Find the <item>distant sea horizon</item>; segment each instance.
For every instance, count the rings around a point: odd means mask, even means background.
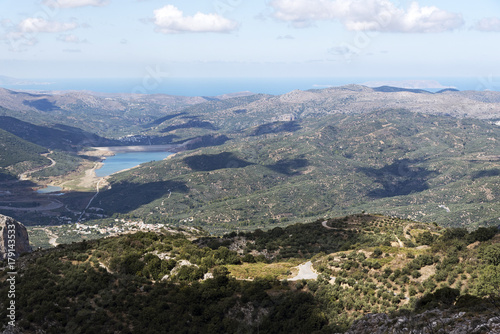
[[[159,78],[145,77],[147,78],[87,79],[34,79],[24,80],[25,84],[9,85],[0,85],[0,87],[17,90],[52,91],[81,90],[104,93],[126,93],[163,94],[183,96],[204,96],[208,97],[247,91],[266,94],[279,95],[295,90],[307,90],[341,86],[349,84],[363,84],[367,82],[402,81],[436,81],[443,87],[436,87],[420,88],[432,91],[436,91],[445,87],[452,87],[461,91],[468,90],[484,91],[485,90],[500,91],[500,82],[492,78],[471,77],[467,78],[390,78],[369,77],[363,78],[358,77],[352,78],[227,78],[173,78],[169,77]]]

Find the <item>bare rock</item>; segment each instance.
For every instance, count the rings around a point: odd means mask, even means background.
[[[29,239],[27,231],[25,226],[11,217],[5,216],[0,214],[0,259],[3,260],[7,258],[9,251],[13,250],[16,258],[20,256],[21,254],[31,252],[32,249],[29,243]]]

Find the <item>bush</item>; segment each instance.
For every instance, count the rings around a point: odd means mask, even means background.
[[[383,253],[381,249],[377,248],[375,248],[372,254],[372,257],[375,258],[379,258]]]
[[[420,277],[421,277],[421,273],[417,270],[414,270],[411,274],[412,277],[416,279]]]

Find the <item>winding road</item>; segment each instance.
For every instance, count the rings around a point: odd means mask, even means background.
[[[327,229],[329,230],[333,230],[335,228],[330,227],[327,225],[327,221],[326,220],[322,222],[322,226]]]
[[[53,153],[53,151],[51,151],[48,153],[40,154],[45,157],[51,161],[51,163],[50,165],[41,167],[33,170],[27,171],[19,175],[19,179],[22,181],[25,181],[29,179],[29,175],[36,172],[52,167],[56,165],[56,161],[48,156],[48,155]]]

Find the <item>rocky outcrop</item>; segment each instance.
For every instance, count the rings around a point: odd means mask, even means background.
[[[10,217],[6,216],[0,214],[0,259],[3,260],[8,257],[8,253],[11,249],[9,245],[15,249],[14,250],[15,258],[19,257],[21,254],[31,252],[32,249],[29,243],[29,239],[27,231],[25,226],[19,222]],[[14,239],[15,243],[12,242],[9,244],[9,240],[13,241]],[[14,237],[9,236],[14,234]],[[15,231],[10,233],[9,231]]]
[[[500,316],[494,312],[487,314],[483,314],[464,312],[453,312],[436,309],[417,314],[410,314],[391,317],[386,314],[368,314],[359,320],[355,321],[349,330],[345,334],[379,334],[394,333],[429,334],[465,334],[500,333]]]

